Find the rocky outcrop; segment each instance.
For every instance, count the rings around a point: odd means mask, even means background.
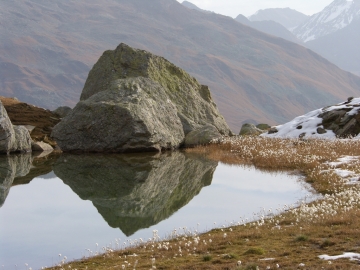
[[[114,51],[107,51],[103,54],[90,72],[81,96],[81,100],[71,112],[54,128],[52,135],[63,151],[114,152],[145,151],[158,151],[177,148],[184,144],[186,134],[198,130],[210,125],[216,128],[217,132],[222,135],[232,135],[224,119],[220,114],[212,98],[208,87],[201,85],[191,76],[165,59],[145,51],[134,49],[124,44],[120,44]]]
[[[217,166],[217,162],[193,156],[179,152],[169,152],[165,154],[152,154],[148,153],[119,155],[77,155],[63,154],[53,168],[56,175],[84,200],[90,200],[111,227],[119,228],[128,236],[143,228],[152,226],[167,218],[179,209],[184,206],[198,194],[203,187],[211,184],[213,174]]]
[[[12,152],[31,152],[31,139],[28,129],[23,126],[13,126],[4,107],[0,100],[0,153],[8,154]]]
[[[0,207],[3,205],[15,178],[27,175],[29,173],[32,163],[31,154],[24,154],[22,155],[0,156]]]
[[[259,135],[264,132],[263,131],[255,126],[254,124],[248,123],[244,123],[240,131],[239,135]]]
[[[285,124],[280,126],[272,127],[265,136],[272,137],[308,138],[310,137],[323,138],[354,138],[352,137],[360,138],[360,98],[349,98],[348,101],[335,105],[312,111],[307,114],[300,116]]]

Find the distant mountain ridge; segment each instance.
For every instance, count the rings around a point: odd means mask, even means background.
[[[213,13],[210,11],[204,10],[200,8],[194,4],[190,2],[186,1],[184,1],[183,0],[182,5],[190,9],[196,10],[201,12],[208,13]]]
[[[308,20],[301,24],[293,30],[293,34],[305,42],[311,41],[330,34],[340,30],[346,27],[355,21],[360,19],[360,0],[336,0],[326,7],[320,12],[314,15]]]
[[[236,21],[260,31],[277,37],[280,37],[289,41],[297,43],[301,43],[299,39],[298,39],[287,29],[282,25],[281,24],[271,20],[261,21],[251,21],[243,15],[239,14],[235,19]],[[188,8],[202,12],[207,13],[212,13],[212,12],[201,9],[194,4],[191,3],[187,1],[182,2],[182,4]]]
[[[73,106],[78,100],[89,70],[105,50],[114,49],[119,43],[125,43],[133,47],[146,50],[163,57],[190,73],[201,83],[209,86],[213,97],[220,111],[233,131],[238,132],[244,122],[283,123],[296,116],[317,108],[336,103],[349,96],[358,96],[360,91],[360,78],[340,69],[315,53],[303,47],[280,38],[268,35],[237,22],[232,18],[212,13],[208,14],[191,10],[174,0],[124,0],[120,1],[106,0],[101,1],[91,0],[83,1],[61,0],[1,0],[0,5],[0,25],[7,26],[0,29],[0,95],[16,97],[23,101],[42,107],[53,109],[61,105]]]
[[[341,68],[352,72],[360,76],[360,34],[360,20],[358,19],[346,27],[340,30],[330,34],[308,42],[304,44],[312,50],[318,53],[329,60],[337,65]]]
[[[237,21],[243,24],[251,27],[267,34],[282,38],[289,41],[296,43],[300,43],[302,42],[298,39],[288,30],[282,25],[281,24],[271,20],[261,21],[251,21],[249,20],[244,16],[240,14],[234,19]]]
[[[295,10],[288,8],[270,8],[268,9],[260,10],[258,11],[254,14],[248,17],[249,20],[254,22],[255,21],[268,21],[270,20],[278,23],[284,26],[285,28],[290,29],[296,27],[307,20],[309,16]]]

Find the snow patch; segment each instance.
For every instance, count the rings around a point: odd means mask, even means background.
[[[336,169],[334,170],[336,174],[343,178],[344,178],[354,175],[354,172],[352,171],[346,170]]]
[[[305,42],[307,42],[318,38],[335,32],[346,27],[350,24],[356,19],[360,18],[360,6],[353,1],[341,0],[337,0],[339,1],[334,1],[320,12],[312,16],[304,23],[296,28],[292,31],[294,35]]]
[[[336,6],[332,8],[332,13],[322,22],[325,23],[330,22],[338,17],[343,13],[348,11],[351,7],[353,3],[352,1],[346,1],[344,5],[342,6]]]
[[[324,128],[322,125],[322,119],[320,115],[326,112],[343,109],[350,109],[350,111],[346,113],[344,117],[356,115],[360,110],[360,98],[354,98],[349,102],[344,102],[336,105],[323,108],[312,111],[304,115],[296,117],[291,121],[285,124],[273,127],[279,131],[276,133],[270,134],[266,133],[261,135],[262,137],[279,138],[314,138],[331,139],[335,139],[336,137],[335,133],[331,130],[326,130],[326,133],[322,134],[317,133],[318,128]],[[354,138],[356,139],[360,139],[360,134]]]
[[[315,37],[317,36],[313,35],[309,37],[307,37],[304,41],[305,43],[309,41],[314,40],[317,38]]]
[[[350,253],[345,253],[342,255],[333,256],[325,255],[320,255],[319,258],[325,260],[335,260],[343,258],[347,258],[351,260],[360,260],[360,254],[358,253],[352,253],[348,252]]]

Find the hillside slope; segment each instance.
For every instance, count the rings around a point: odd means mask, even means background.
[[[308,42],[306,44],[307,47],[318,53],[332,62],[336,64],[341,68],[352,72],[360,76],[360,37],[359,33],[360,29],[360,18],[352,23],[348,26],[340,30],[333,33]]]
[[[0,28],[0,81],[0,94],[6,96],[15,96],[22,100],[39,106],[53,109],[60,105],[73,105],[78,101],[84,82],[91,67],[105,50],[114,48],[121,42],[163,56],[195,77],[203,84],[209,85],[214,99],[231,128],[237,133],[243,122],[266,122],[270,124],[281,123],[310,110],[340,101],[349,96],[358,96],[360,89],[360,78],[343,71],[310,50],[282,39],[267,35],[241,24],[230,18],[212,13],[207,14],[186,8],[174,0],[125,0],[121,1],[105,0],[100,3],[94,0],[83,1],[57,0],[50,1],[40,0],[2,0],[0,4],[0,25],[7,25]]]

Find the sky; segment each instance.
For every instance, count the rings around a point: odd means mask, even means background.
[[[220,14],[229,16],[234,18],[240,14],[241,14],[247,17],[253,15],[257,11],[261,9],[274,8],[284,8],[288,7],[294,9],[307,15],[312,15],[321,11],[328,5],[334,1],[332,0],[220,0],[186,0],[196,5],[200,8],[206,10],[213,11]],[[183,2],[183,0],[177,0],[179,3]]]

